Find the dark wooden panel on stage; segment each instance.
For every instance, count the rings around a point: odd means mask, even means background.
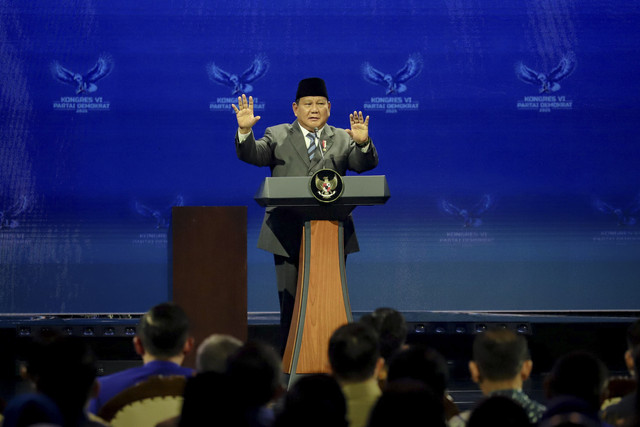
[[[244,341],[247,339],[247,207],[196,207],[186,206],[172,208],[173,270],[173,300],[187,311],[192,325],[192,332],[196,339],[196,345],[212,333],[223,333],[232,335]],[[194,366],[194,350],[185,362],[186,366]]]

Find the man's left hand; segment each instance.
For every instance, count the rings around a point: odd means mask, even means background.
[[[346,131],[350,136],[357,144],[361,146],[367,143],[369,139],[368,129],[369,117],[363,118],[363,115],[361,111],[358,112],[354,111],[350,116],[350,121],[351,129],[346,129]]]

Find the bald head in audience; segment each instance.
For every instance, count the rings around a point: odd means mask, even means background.
[[[238,339],[229,335],[217,334],[213,334],[204,340],[198,347],[196,355],[196,368],[198,372],[211,372],[224,373],[226,369],[228,359],[242,347],[243,343]]]

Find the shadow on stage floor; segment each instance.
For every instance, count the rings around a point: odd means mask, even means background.
[[[475,334],[489,327],[496,326],[512,329],[527,336],[534,367],[532,378],[525,385],[526,390],[539,401],[545,401],[542,389],[543,378],[558,357],[572,350],[587,350],[599,356],[613,374],[626,374],[623,356],[626,346],[625,335],[628,325],[640,316],[640,312],[633,311],[569,312],[425,312],[404,312],[409,329],[408,343],[422,343],[437,349],[447,360],[450,370],[450,393],[462,409],[466,408],[480,396],[477,386],[470,381],[467,368],[471,353],[471,345]],[[19,368],[34,337],[52,330],[61,333],[82,336],[91,345],[99,360],[99,371],[101,375],[112,373],[141,363],[133,349],[131,341],[140,313],[130,314],[92,314],[58,315],[35,314],[23,315],[0,315],[0,397],[6,399],[23,390],[24,385],[19,378]],[[278,313],[249,313],[248,339],[258,339],[279,348]],[[356,320],[364,313],[353,312]]]

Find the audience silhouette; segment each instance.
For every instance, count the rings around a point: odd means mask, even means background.
[[[537,403],[523,392],[523,385],[533,370],[526,337],[506,328],[489,329],[475,334],[469,368],[470,377],[478,386],[484,397],[474,405],[464,402],[466,411],[460,413],[448,390],[450,366],[440,352],[424,344],[407,343],[407,326],[402,314],[391,308],[381,308],[355,322],[342,325],[330,337],[328,348],[330,374],[322,373],[297,376],[286,390],[280,357],[273,346],[256,341],[242,342],[230,336],[214,334],[201,343],[196,354],[196,370],[180,366],[184,356],[193,346],[186,316],[181,308],[172,303],[163,303],[152,308],[141,318],[133,346],[143,359],[143,366],[96,379],[96,360],[87,343],[75,337],[51,337],[35,343],[27,359],[26,377],[33,385],[33,391],[12,397],[0,417],[3,427],[42,425],[68,427],[98,427],[108,425],[87,410],[94,410],[119,391],[127,390],[150,375],[182,375],[187,377],[180,416],[161,421],[157,427],[185,427],[209,425],[243,427],[374,427],[399,426],[472,427],[639,426],[636,369],[640,364],[640,319],[628,328],[628,348],[624,357],[629,370],[631,387],[612,404],[603,405],[604,399],[612,397],[607,385],[609,378],[606,365],[595,354],[577,349],[558,358],[545,379],[546,400]]]

